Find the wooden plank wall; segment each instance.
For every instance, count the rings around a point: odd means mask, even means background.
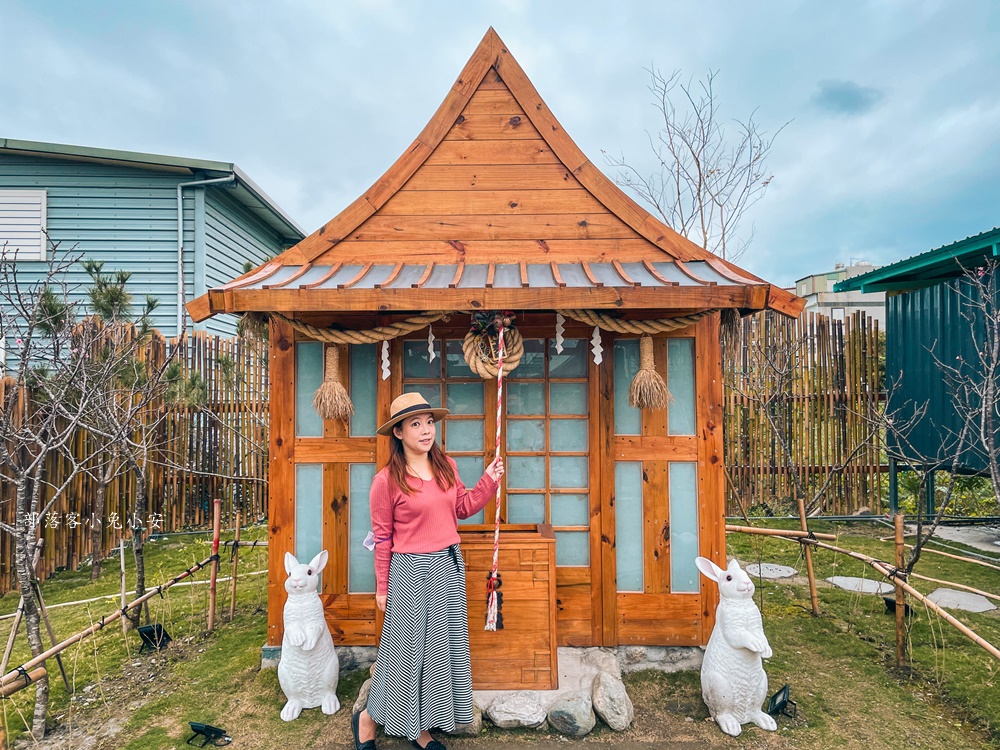
[[[834,476],[830,489],[820,507],[824,515],[849,515],[866,506],[876,515],[883,511],[883,493],[881,484],[883,435],[871,433],[871,425],[863,416],[879,409],[883,380],[883,348],[877,321],[858,312],[842,322],[811,313],[794,320],[769,312],[743,318],[736,336],[725,338],[725,464],[729,474],[727,485],[727,515],[740,516],[742,505],[748,512],[797,513],[793,474],[798,475],[811,496],[853,452],[859,451],[843,473]],[[759,398],[773,394],[777,417],[789,436],[792,456],[786,457],[761,408]],[[773,368],[764,365],[764,353],[772,360],[787,363],[788,378],[778,379]]]

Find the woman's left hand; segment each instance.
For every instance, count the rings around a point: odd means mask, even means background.
[[[486,468],[485,473],[498,484],[505,471],[502,458],[498,455]]]

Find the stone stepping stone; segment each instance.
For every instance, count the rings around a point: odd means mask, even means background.
[[[826,579],[826,580],[839,588],[859,593],[877,594],[882,595],[892,593],[896,590],[892,584],[885,582],[880,582],[870,579],[842,576],[834,576]]]
[[[768,563],[758,564],[754,563],[745,568],[746,572],[751,576],[767,579],[776,579],[789,578],[798,574],[797,570],[791,567]]]
[[[982,612],[991,611],[997,608],[989,599],[979,594],[941,587],[926,596],[928,600],[946,609],[957,609],[972,612]]]

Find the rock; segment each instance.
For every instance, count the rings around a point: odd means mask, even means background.
[[[363,668],[367,668],[374,664],[377,656],[377,648],[368,646],[357,646],[351,647],[337,647],[337,653],[341,673]]]
[[[856,510],[850,515],[855,516],[869,516],[873,515],[871,509],[866,506],[862,506]]]
[[[366,708],[371,684],[371,677],[362,684],[357,698],[352,708],[352,715]]]
[[[941,587],[927,595],[928,600],[942,607],[950,609],[956,609],[973,612],[984,612],[991,611],[997,608],[987,598],[979,594]]]
[[[774,579],[789,578],[795,576],[798,572],[795,568],[779,565],[767,563],[759,564],[754,563],[747,566],[746,571],[750,576],[768,579]]]
[[[546,722],[546,713],[535,693],[531,691],[513,691],[513,692],[501,694],[491,702],[487,710],[487,716],[493,724],[502,729],[507,729],[523,727],[532,728],[538,728]]]
[[[551,727],[563,734],[574,737],[582,737],[589,733],[593,728],[596,722],[590,695],[584,692],[576,692],[566,694],[558,699],[550,706],[548,714],[548,721]]]
[[[468,724],[456,724],[454,730],[448,733],[452,735],[477,736],[481,733],[483,721],[482,710],[477,706],[473,705],[474,715],[473,722]]]
[[[634,709],[623,682],[610,674],[601,672],[595,679],[593,687],[592,703],[594,711],[612,729],[616,731],[625,731],[634,719]]]
[[[839,576],[834,576],[826,579],[826,580],[839,588],[860,593],[881,594],[893,593],[895,589],[893,584],[867,579],[853,577]]]

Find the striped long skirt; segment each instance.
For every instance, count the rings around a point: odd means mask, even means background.
[[[473,722],[473,710],[464,561],[456,544],[440,552],[418,554],[392,553],[385,618],[367,705],[368,713],[376,723],[382,725],[386,734],[416,739],[425,729],[436,728],[451,732],[457,724]]]

